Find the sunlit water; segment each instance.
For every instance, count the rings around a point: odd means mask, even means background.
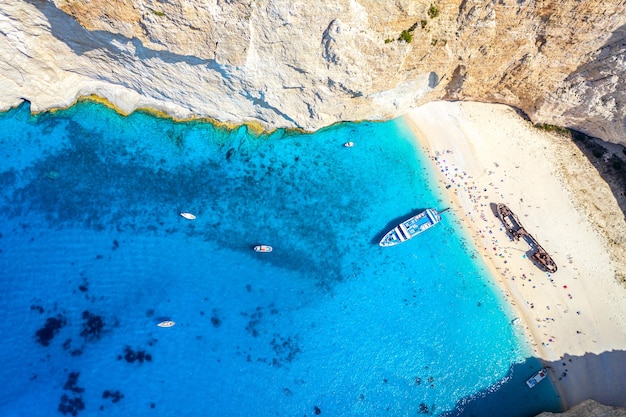
[[[512,366],[530,355],[496,287],[447,212],[439,225],[403,245],[383,249],[376,244],[384,232],[420,209],[446,205],[433,189],[430,170],[403,122],[340,124],[307,136],[283,131],[257,136],[242,128],[230,132],[202,122],[179,123],[137,112],[126,118],[98,104],[83,102],[67,110],[31,116],[27,105],[0,115],[0,243],[2,352],[0,414],[4,416],[104,415],[115,416],[290,416],[321,414],[331,416],[391,416],[440,415],[504,379]],[[274,246],[272,254],[257,254],[251,248],[260,242]],[[171,329],[155,326],[165,318],[177,322]],[[190,222],[178,214],[184,210],[198,217]],[[554,395],[549,393],[545,402],[555,404]],[[356,142],[353,148],[342,147],[346,141]]]

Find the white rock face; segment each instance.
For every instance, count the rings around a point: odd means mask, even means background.
[[[623,1],[533,0],[452,0],[445,3],[419,0],[387,2],[372,0],[337,0],[330,2],[295,0],[15,0],[0,2],[0,109],[6,109],[28,99],[34,111],[67,106],[82,96],[99,95],[126,112],[142,107],[160,110],[179,118],[206,117],[233,124],[254,123],[268,129],[291,127],[313,130],[344,120],[382,120],[400,116],[412,107],[437,99],[463,99],[504,103],[523,109],[534,121],[571,127],[613,142],[626,143],[626,90],[624,81],[626,70],[626,5]],[[410,43],[398,39],[404,30],[413,38]]]
[[[535,417],[626,417],[626,409],[623,408],[606,406],[592,400],[587,400],[563,413],[559,413],[543,412]]]

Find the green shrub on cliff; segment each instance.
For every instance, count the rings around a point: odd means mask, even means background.
[[[432,19],[436,18],[438,16],[439,12],[436,6],[435,5],[431,5],[428,11],[428,16]]]
[[[399,40],[403,40],[408,43],[411,43],[412,39],[412,35],[410,31],[408,30],[403,30],[401,34],[400,35]]]
[[[570,131],[566,128],[564,128],[559,126],[543,123],[538,123],[540,124],[535,124],[535,127],[549,132],[554,132],[565,135],[570,135]]]

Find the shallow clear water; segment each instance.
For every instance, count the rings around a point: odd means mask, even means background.
[[[14,416],[88,415],[137,416],[261,415],[412,416],[421,412],[439,415],[508,378],[510,368],[527,360],[529,354],[488,274],[446,212],[442,223],[411,241],[392,248],[380,248],[377,243],[384,232],[420,209],[445,205],[431,188],[430,171],[403,122],[340,124],[307,136],[283,131],[258,137],[242,127],[231,132],[202,122],[178,123],[139,112],[125,118],[96,103],[82,102],[66,110],[31,116],[27,105],[0,115],[0,253],[1,287],[2,381],[11,381],[0,394],[0,415]],[[548,383],[539,402],[554,409],[555,395]],[[260,242],[274,246],[272,254],[256,254],[251,248]],[[175,320],[176,326],[164,329],[155,326],[163,319]],[[198,217],[190,222],[179,215],[184,210]],[[355,141],[354,148],[343,148],[342,143]]]

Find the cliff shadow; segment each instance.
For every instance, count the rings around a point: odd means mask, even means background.
[[[466,397],[459,401],[454,409],[440,414],[441,417],[491,417],[496,416],[519,417],[532,417],[544,411],[561,412],[560,398],[554,386],[546,379],[540,382],[532,389],[528,388],[525,381],[542,368],[542,363],[536,358],[529,358],[522,363],[512,365],[503,381],[497,385],[489,387],[470,397]]]
[[[145,46],[138,38],[130,38],[123,35],[101,30],[90,31],[79,24],[74,18],[55,6],[54,3],[44,0],[24,0],[36,8],[46,17],[50,26],[50,33],[58,40],[64,43],[77,55],[83,55],[95,49],[100,49],[110,56],[120,60],[126,55],[131,55],[143,60],[158,58],[167,63],[173,64],[182,62],[192,66],[202,65],[219,72],[224,76],[228,75],[222,67],[213,59],[205,59],[190,55],[185,55],[173,53],[166,50],[155,50]],[[123,45],[132,43],[134,50],[132,54],[115,46],[117,44]]]
[[[549,362],[532,357],[522,363],[512,365],[503,382],[498,385],[489,387],[474,395],[458,401],[455,409],[441,413],[439,417],[489,417],[496,416],[519,417],[531,417],[545,411],[560,412],[563,407],[569,408],[587,399],[592,399],[604,405],[626,407],[626,397],[622,395],[626,390],[626,351],[608,351],[597,355],[589,353],[582,356],[564,355],[561,360]],[[559,393],[551,382],[558,383],[567,377],[580,382],[580,386],[575,388],[570,392]],[[525,382],[543,366],[548,369],[548,377],[530,389]]]
[[[570,408],[587,399],[591,399],[604,405],[619,407],[626,407],[626,350],[614,350],[596,354],[590,353],[580,356],[565,354],[560,361],[543,362],[552,379],[556,382],[566,379],[573,379],[581,384],[576,386],[576,392],[568,393],[562,393],[565,407]],[[590,337],[581,332],[578,337]]]
[[[581,65],[572,72],[566,81],[579,79],[583,79],[586,87],[590,89],[606,89],[601,98],[603,102],[616,104],[618,108],[624,107],[620,89],[610,88],[608,84],[603,84],[604,80],[618,77],[618,85],[623,85],[626,80],[626,75],[624,71],[620,72],[615,66],[615,59],[626,54],[626,23],[617,28],[599,49],[592,60]],[[622,212],[626,219],[626,147],[613,144],[579,131],[584,129],[584,121],[579,129],[575,126],[568,129],[574,142],[588,159],[609,186],[617,201]],[[583,103],[578,110],[581,114],[588,112],[587,103]],[[622,130],[626,130],[626,116],[621,120]]]
[[[570,130],[571,137],[574,143],[586,157],[610,188],[617,201],[622,212],[626,219],[626,148],[620,145],[609,144],[599,139],[574,130]]]

